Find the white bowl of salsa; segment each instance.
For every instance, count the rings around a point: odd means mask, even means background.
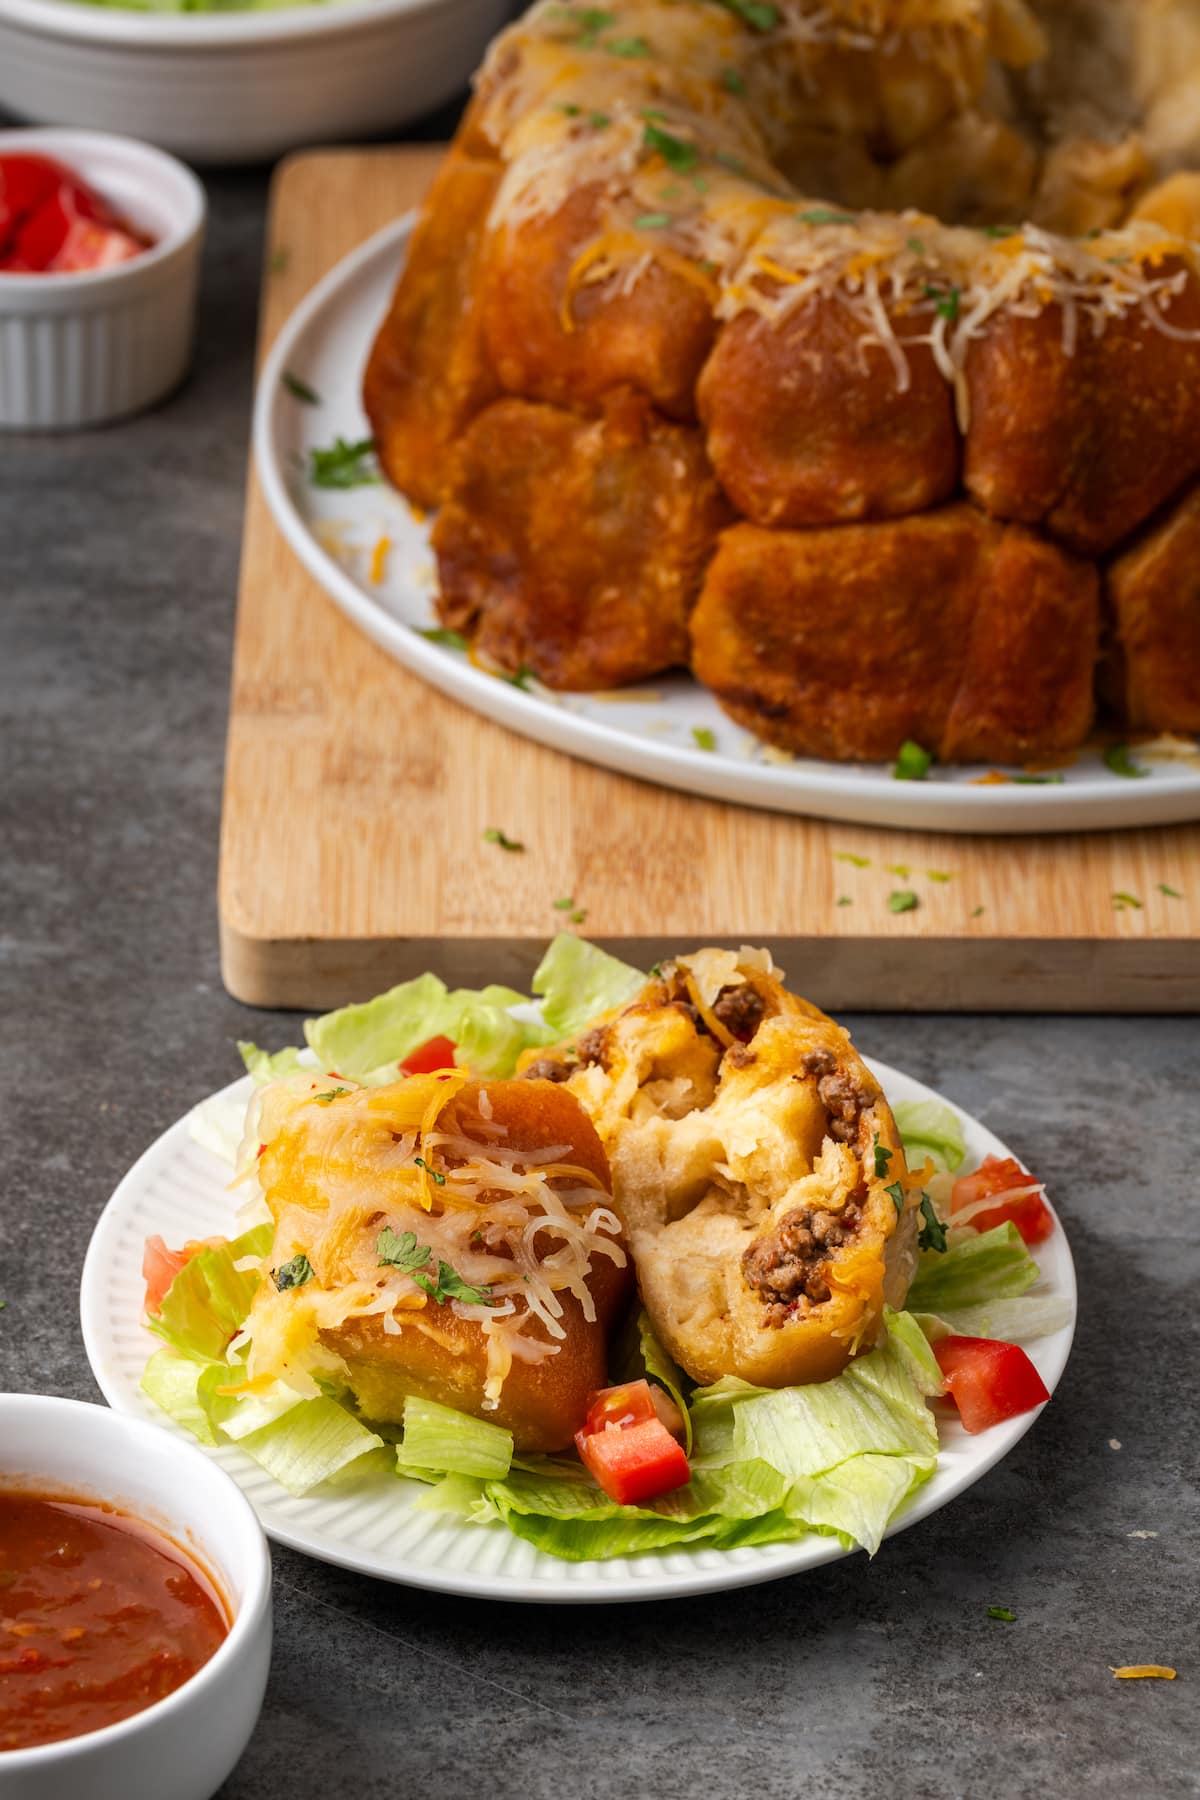
[[[196,1449],[161,1429],[95,1405],[44,1396],[0,1394],[0,1800],[126,1800],[143,1793],[157,1800],[208,1800],[233,1769],[253,1731],[265,1689],[271,1649],[271,1559],[252,1508],[231,1479]]]
[[[0,104],[22,119],[128,132],[195,162],[226,163],[271,159],[285,150],[378,135],[426,114],[464,89],[491,39],[509,17],[510,0],[321,0],[308,4],[271,4],[250,0],[234,10],[147,11],[136,4],[92,4],[85,0],[0,0]]]

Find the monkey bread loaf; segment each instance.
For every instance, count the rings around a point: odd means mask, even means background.
[[[610,0],[541,0],[491,46],[463,122],[412,234],[406,264],[368,360],[363,395],[386,476],[414,504],[434,509],[440,616],[498,671],[528,670],[553,689],[611,688],[687,666],[735,719],[779,750],[847,761],[891,758],[911,738],[945,761],[1023,761],[1071,752],[1097,719],[1147,734],[1200,728],[1200,15],[1193,0]]]

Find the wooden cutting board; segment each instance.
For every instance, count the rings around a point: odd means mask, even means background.
[[[219,905],[224,980],[233,995],[252,1004],[319,1009],[364,996],[430,966],[453,982],[526,984],[547,937],[565,922],[554,902],[572,895],[589,936],[645,966],[666,950],[711,941],[769,943],[799,989],[830,1009],[1189,1011],[1200,1007],[1200,826],[1056,838],[960,838],[809,821],[689,797],[597,769],[528,742],[430,690],[351,627],[302,568],[276,530],[251,470],[240,584],[222,830]],[[438,158],[436,149],[313,152],[287,160],[276,175],[266,253],[260,355],[304,293],[343,255],[422,197]],[[482,838],[496,825],[525,848],[509,853]],[[915,893],[915,910],[889,911],[890,895]]]

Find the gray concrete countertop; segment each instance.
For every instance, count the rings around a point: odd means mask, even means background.
[[[869,1017],[852,1020],[859,1045],[942,1089],[1008,1139],[1050,1185],[1079,1262],[1081,1316],[1075,1354],[1054,1402],[1015,1453],[957,1503],[866,1557],[735,1594],[635,1608],[513,1609],[389,1587],[275,1550],[277,1646],[263,1719],[222,1800],[366,1800],[386,1796],[544,1800],[800,1800],[800,1796],[1169,1798],[1199,1793],[1196,1682],[1200,1679],[1197,1406],[1196,1028],[1189,1020]],[[0,1379],[5,1387],[97,1399],[77,1328],[77,1283],[92,1224],[120,1175],[158,1132],[235,1071],[234,1037],[288,1042],[295,1020],[246,1012],[223,993],[218,970],[214,899],[224,720],[245,465],[265,179],[233,172],[208,179],[213,210],[197,367],[189,384],[160,412],[112,430],[63,439],[0,438],[0,702],[3,740],[0,1082],[4,1167],[0,1206]],[[1173,1663],[1177,1682],[1114,1682],[1110,1663]],[[1012,1625],[986,1617],[996,1603],[1016,1612]]]

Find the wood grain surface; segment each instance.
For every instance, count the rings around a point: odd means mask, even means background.
[[[241,571],[222,828],[219,904],[223,974],[231,994],[253,1004],[321,1008],[361,997],[430,966],[454,982],[527,981],[546,939],[565,920],[553,902],[570,894],[586,915],[586,934],[638,962],[702,941],[770,943],[797,988],[826,1007],[877,1010],[1189,1011],[1200,1007],[1200,827],[1044,838],[958,838],[798,819],[689,797],[594,768],[528,742],[432,691],[360,635],[305,572],[277,533],[251,470]],[[265,265],[260,357],[303,294],[343,255],[419,199],[438,160],[436,150],[403,148],[305,153],[279,167]],[[526,846],[516,854],[482,840],[492,825]],[[916,910],[892,913],[888,896],[903,889],[917,894]]]

